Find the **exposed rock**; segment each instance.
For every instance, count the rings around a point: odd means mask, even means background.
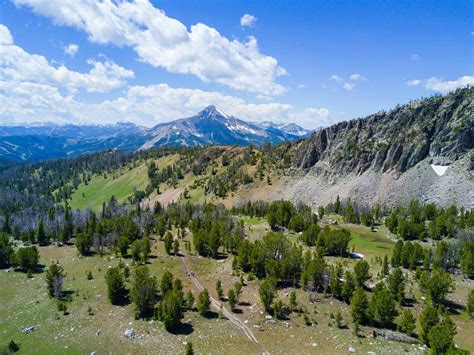
[[[130,339],[135,338],[135,333],[133,329],[127,329],[126,331],[125,329],[124,336]]]
[[[22,333],[27,334],[29,334],[33,332],[34,330],[35,332],[35,326],[29,326],[31,327],[26,327],[22,329]]]
[[[448,165],[453,163],[465,156],[474,149],[474,88],[460,89],[445,96],[437,96],[416,101],[396,108],[388,112],[380,112],[365,118],[342,122],[316,132],[307,139],[284,144],[281,149],[291,156],[291,165],[295,172],[301,169],[307,172],[311,171],[315,176],[323,177],[334,183],[348,175],[360,175],[369,170],[378,173],[388,172],[398,177],[424,160],[429,159],[431,164]],[[474,158],[471,158],[471,165],[474,165]]]

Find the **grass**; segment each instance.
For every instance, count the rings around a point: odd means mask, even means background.
[[[64,266],[67,275],[64,289],[73,291],[72,301],[68,303],[69,316],[57,311],[56,302],[48,297],[43,273],[34,275],[34,279],[28,279],[24,273],[0,271],[0,351],[12,338],[20,347],[20,353],[33,353],[41,354],[62,353],[81,354],[95,352],[99,353],[184,353],[184,342],[192,341],[196,353],[256,354],[257,350],[240,331],[225,319],[209,319],[201,317],[195,312],[186,312],[183,321],[191,326],[190,334],[171,334],[165,331],[160,322],[134,319],[133,304],[122,307],[112,306],[107,299],[104,277],[107,267],[116,265],[119,260],[112,255],[79,258],[74,246],[56,247],[40,247],[40,260],[46,266],[57,260]],[[294,313],[287,320],[274,322],[267,320],[258,296],[259,280],[248,281],[245,275],[246,282],[241,293],[238,317],[247,324],[267,350],[272,353],[345,353],[351,346],[359,353],[375,352],[420,353],[419,347],[370,337],[370,327],[362,327],[363,338],[354,337],[351,329],[338,329],[330,316],[340,310],[347,325],[351,326],[349,306],[333,298],[318,294],[314,303],[309,302],[307,293],[301,288],[296,289],[298,304],[309,311],[310,317],[318,323],[313,326],[305,326],[302,314]],[[216,298],[215,283],[218,278],[222,281],[225,294],[239,279],[239,275],[232,272],[232,257],[216,260],[197,256],[192,254],[189,261],[193,271],[212,295]],[[356,252],[360,252],[371,258],[382,255],[391,250],[393,243],[385,236],[384,231],[372,232],[367,227],[351,225],[339,225],[334,228],[346,228],[351,231]],[[185,293],[191,286],[179,257],[166,255],[162,241],[153,240],[152,245],[152,257],[148,265],[152,274],[159,279],[167,269],[182,279]],[[474,346],[470,336],[473,324],[463,312],[452,317],[459,328],[455,340],[462,348],[472,351]],[[450,295],[450,299],[459,304],[464,304],[471,284],[456,277],[457,291]],[[267,225],[265,219],[244,218],[246,228],[251,227],[260,238],[263,232],[256,232],[256,227]],[[278,297],[287,304],[292,287],[278,290]],[[124,331],[132,327],[139,338],[130,340],[123,336]],[[22,334],[21,329],[27,326],[37,326],[32,334]],[[423,305],[418,302],[413,309],[418,315]],[[85,273],[89,270],[93,273],[93,280],[87,280]],[[93,315],[88,314],[89,307],[94,311]],[[125,263],[131,263],[131,259],[125,259]],[[189,232],[186,239],[191,240]]]
[[[96,210],[100,209],[103,203],[109,201],[113,195],[120,202],[125,202],[129,196],[131,196],[134,190],[142,190],[148,185],[148,179],[146,165],[144,164],[136,168],[131,169],[119,176],[115,178],[110,174],[105,176],[101,175],[94,176],[88,184],[81,184],[71,197],[70,204],[73,209],[89,209]]]
[[[20,347],[20,353],[51,354],[67,353],[73,354],[96,353],[160,353],[167,354],[184,353],[185,342],[191,341],[196,353],[253,353],[255,349],[240,331],[227,321],[203,318],[196,312],[186,312],[183,322],[191,324],[191,334],[169,334],[158,321],[134,320],[134,309],[132,304],[122,307],[113,306],[109,303],[104,278],[107,268],[118,264],[118,259],[112,256],[79,258],[74,246],[56,247],[40,247],[40,261],[47,266],[57,259],[66,270],[65,289],[72,291],[72,300],[67,303],[69,315],[64,315],[57,311],[56,301],[48,297],[45,282],[45,273],[35,274],[33,279],[28,279],[24,273],[0,271],[0,352],[12,338]],[[153,257],[148,265],[152,274],[160,279],[165,270],[169,270],[177,277],[182,278],[185,291],[190,287],[179,258],[166,255],[162,242],[153,242],[152,251]],[[139,338],[127,339],[122,335],[127,328],[133,328]],[[29,334],[22,334],[21,329],[29,326],[35,326],[36,330]],[[93,279],[88,281],[85,274],[88,270],[92,271]],[[89,307],[94,311],[93,315],[88,314]],[[130,259],[125,259],[125,263],[131,263]]]
[[[69,201],[70,206],[74,209],[86,209],[99,210],[104,202],[108,202],[113,195],[119,202],[126,202],[129,196],[133,194],[134,189],[139,190],[144,190],[149,183],[146,162],[140,165],[125,171],[121,175],[118,170],[112,174],[102,175],[94,175],[87,184],[81,183],[76,191],[74,192]],[[173,155],[160,158],[155,160],[157,168],[161,169],[166,166],[171,165],[177,160],[178,155]]]

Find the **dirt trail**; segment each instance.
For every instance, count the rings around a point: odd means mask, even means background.
[[[270,354],[259,342],[249,327],[237,317],[224,307],[223,307],[222,303],[210,296],[211,306],[217,310],[222,312],[227,319],[237,327],[242,330],[247,337],[259,350],[263,354]],[[185,267],[186,273],[196,288],[200,292],[205,289],[190,268],[187,255],[183,251],[179,251],[182,256],[181,259]]]

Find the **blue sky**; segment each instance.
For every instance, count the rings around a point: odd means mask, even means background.
[[[148,126],[193,114],[211,103],[240,118],[257,121],[270,120],[281,122],[293,121],[310,128],[362,116],[418,98],[449,91],[462,86],[474,84],[473,51],[473,6],[471,1],[237,1],[183,0],[116,2],[41,0],[2,0],[0,10],[0,122],[11,123],[43,121],[85,123],[109,123],[119,121],[130,121]]]

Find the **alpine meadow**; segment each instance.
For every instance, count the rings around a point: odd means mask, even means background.
[[[51,0],[7,0],[0,4],[0,354],[420,354],[474,354],[474,141],[473,2],[469,1],[288,1]]]

